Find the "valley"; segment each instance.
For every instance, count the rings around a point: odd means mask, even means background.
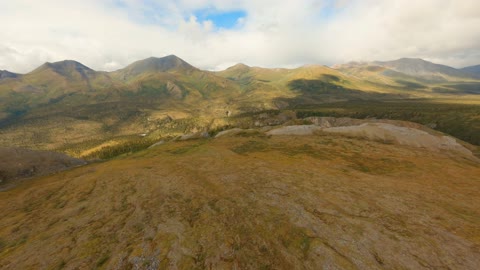
[[[410,121],[432,126],[439,130],[474,144],[480,144],[480,121],[478,117],[480,100],[479,90],[480,81],[468,73],[416,59],[403,59],[387,64],[378,63],[337,65],[333,68],[317,65],[304,66],[296,69],[267,69],[240,64],[219,72],[204,71],[194,67],[178,57],[172,55],[162,58],[150,58],[135,62],[123,69],[113,72],[97,72],[75,61],[66,61],[45,64],[30,73],[0,80],[0,145],[43,150],[59,150],[78,157],[96,147],[116,141],[137,140],[142,136],[151,141],[188,134],[210,132],[230,127],[245,127],[253,124],[252,118],[263,113],[290,116],[283,120],[276,119],[270,122],[279,124],[307,115],[340,116],[359,118],[381,118]],[[420,70],[416,76],[411,70]],[[438,80],[429,80],[434,75]]]

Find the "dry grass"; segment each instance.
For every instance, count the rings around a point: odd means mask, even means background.
[[[161,269],[302,269],[338,268],[343,269],[421,269],[432,268],[473,269],[480,264],[480,198],[480,165],[455,156],[425,152],[416,149],[328,135],[302,137],[280,136],[271,138],[253,136],[172,142],[123,158],[84,167],[52,176],[33,180],[7,192],[0,192],[0,269],[95,269],[147,269],[157,267]]]

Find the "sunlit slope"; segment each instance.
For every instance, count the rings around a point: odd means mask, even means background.
[[[479,164],[449,152],[431,152],[415,148],[326,134],[307,136],[266,136],[250,132],[221,138],[167,143],[134,155],[34,180],[9,191],[0,193],[0,269],[76,268],[127,269],[146,268],[179,269],[212,268],[268,269],[323,268],[356,269],[425,269],[430,268],[473,269],[480,264],[479,212],[480,170]]]
[[[364,80],[354,77],[350,77],[335,69],[320,65],[308,65],[293,69],[272,68],[274,69],[255,67],[250,67],[243,64],[238,64],[216,74],[237,82],[245,87],[253,83],[264,83],[269,84],[278,88],[282,88],[284,91],[289,89],[289,82],[297,80],[334,80],[336,84],[348,88],[362,90],[370,92],[374,91],[381,92],[389,89],[382,89]]]
[[[366,100],[391,99],[404,98],[408,96],[405,92],[385,84],[372,82],[365,79],[347,75],[337,70],[325,66],[317,65],[311,65],[293,69],[271,69],[254,67],[250,67],[242,64],[239,64],[217,73],[219,75],[239,84],[249,94],[244,96],[244,100],[249,100],[259,103],[263,102],[264,107],[269,108],[282,108],[300,104],[311,104],[351,100]]]
[[[64,151],[75,148],[77,152],[83,152],[103,144],[111,144],[140,136],[161,137],[206,132],[234,124],[231,119],[271,110],[286,110],[293,115],[299,110],[325,104],[341,104],[338,102],[381,102],[394,100],[401,101],[415,98],[429,98],[424,103],[429,106],[431,98],[445,103],[458,102],[480,103],[480,95],[476,95],[477,82],[473,80],[467,82],[451,81],[440,83],[425,82],[420,78],[380,66],[352,65],[337,69],[316,65],[305,66],[294,69],[272,69],[247,66],[240,64],[220,72],[203,71],[172,55],[160,58],[153,57],[141,60],[114,72],[97,72],[75,61],[64,61],[45,64],[30,73],[2,79],[0,85],[0,145]],[[415,121],[417,112],[412,112],[412,117],[400,119]],[[458,116],[460,122],[464,122],[461,112]],[[448,127],[444,131],[454,129]]]
[[[4,117],[19,115],[40,107],[44,110],[53,109],[65,109],[72,106],[118,102],[157,103],[164,103],[170,101],[182,104],[186,108],[191,108],[191,102],[196,102],[203,99],[212,99],[221,98],[222,102],[238,93],[239,87],[232,83],[211,73],[195,68],[176,56],[169,56],[162,58],[150,58],[138,61],[123,69],[111,73],[95,71],[75,61],[65,61],[45,64],[31,72],[14,79],[2,80],[0,84],[0,93],[2,100],[0,107]]]
[[[236,110],[237,106],[233,101],[242,91],[238,85],[211,73],[197,69],[175,56],[169,56],[162,58],[150,58],[136,62],[124,69],[110,73],[98,73],[78,63],[69,61],[47,64],[17,80],[0,85],[5,88],[3,119],[0,123],[5,135],[0,140],[6,145],[15,138],[23,138],[14,142],[13,145],[33,147],[43,149],[56,149],[66,144],[73,144],[91,140],[104,140],[114,137],[147,134],[176,119],[190,119],[194,122],[209,123],[214,118],[224,117],[227,111]],[[12,88],[10,84],[23,85],[28,80],[30,86],[37,88],[22,92]],[[181,123],[177,128],[179,133],[188,132],[191,128]],[[44,85],[44,89],[38,89],[37,85]]]

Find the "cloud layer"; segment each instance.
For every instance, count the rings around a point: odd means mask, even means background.
[[[175,54],[196,66],[206,69],[222,69],[239,62],[266,67],[290,67],[313,63],[330,65],[350,61],[388,60],[404,57],[417,57],[457,67],[480,64],[480,0],[429,0],[415,1],[393,0],[263,0],[90,0],[74,1],[52,0],[33,1],[27,0],[0,0],[0,18],[3,26],[0,32],[0,68],[18,72],[27,72],[45,62],[73,59],[99,70],[115,70],[142,58]],[[237,25],[229,29],[223,29],[212,21],[195,17],[199,10],[211,10],[216,13],[238,11],[244,11],[247,16],[239,19]]]

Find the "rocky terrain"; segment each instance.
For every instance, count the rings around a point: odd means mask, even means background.
[[[322,132],[340,134],[351,137],[356,137],[376,141],[420,148],[430,151],[455,151],[471,158],[475,158],[472,152],[475,147],[461,142],[453,137],[442,134],[423,126],[416,124],[407,122],[387,120],[363,120],[347,118],[317,117],[306,118],[307,121],[311,121],[313,125],[301,125],[285,126],[269,130],[266,134],[271,135],[312,135],[318,132]]]

